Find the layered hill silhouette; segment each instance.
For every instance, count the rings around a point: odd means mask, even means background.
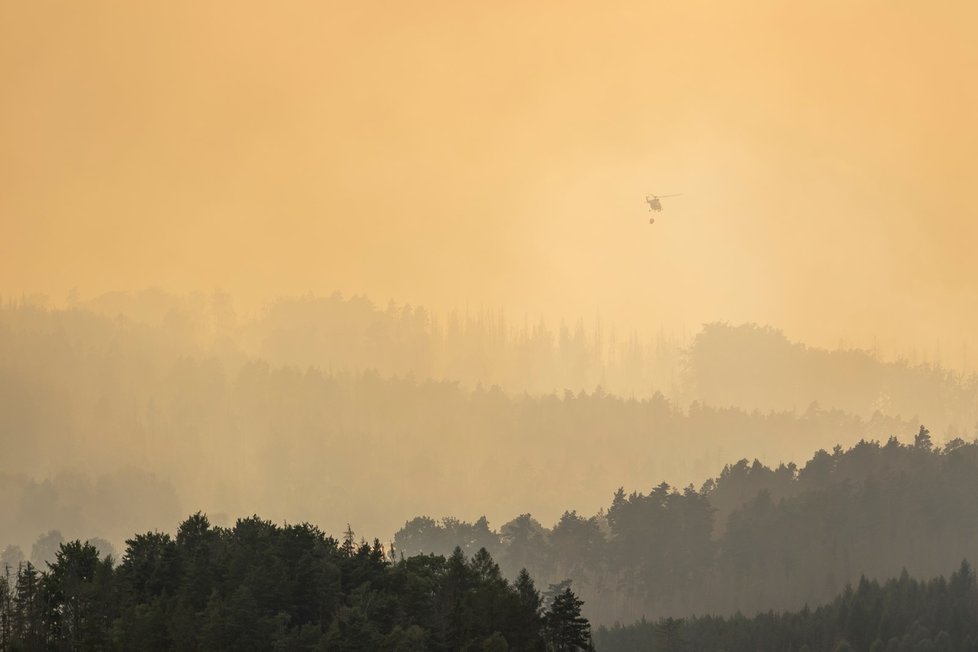
[[[570,510],[551,526],[545,526],[528,514],[520,515],[495,530],[484,520],[468,523],[453,519],[416,518],[407,522],[393,540],[406,553],[443,552],[460,545],[464,551],[486,547],[511,576],[524,566],[539,583],[569,580],[589,605],[588,616],[602,624],[698,614],[746,614],[824,604],[862,576],[883,581],[906,572],[921,579],[952,573],[963,560],[978,557],[978,442],[953,441],[936,449],[927,430],[921,427],[910,443],[902,444],[894,437],[884,443],[863,441],[848,449],[820,450],[801,468],[791,463],[773,468],[745,460],[726,466],[720,474],[697,487],[675,488],[663,483],[646,492],[618,490],[606,507],[590,517]]]

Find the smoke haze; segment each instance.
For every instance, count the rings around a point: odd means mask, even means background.
[[[522,567],[542,586],[572,580],[596,625],[652,617],[794,608],[831,600],[861,575],[948,575],[978,592],[965,556],[975,561],[978,442],[978,272],[978,164],[978,4],[825,0],[817,3],[688,1],[486,3],[118,1],[0,1],[0,567],[50,561],[62,541],[78,537],[123,554],[133,533],[170,528],[190,513],[181,541],[146,538],[189,555],[188,532],[217,541],[278,527],[235,518],[256,514],[278,522],[310,522],[345,539],[333,550],[353,568],[357,536],[380,539],[362,549],[381,569],[400,569],[389,542],[410,554],[459,550],[513,579]],[[324,638],[337,627],[338,602],[307,632]],[[662,213],[649,213],[644,198],[664,194]],[[212,602],[202,588],[196,613]]]
[[[911,4],[835,2],[787,9],[780,3],[618,3],[602,8],[550,3],[514,7],[425,3],[423,8],[384,3],[296,3],[274,9],[261,3],[175,2],[162,5],[6,3],[0,11],[0,82],[9,101],[0,104],[0,217],[4,254],[0,259],[0,291],[44,293],[59,302],[75,287],[84,296],[156,286],[179,292],[225,289],[251,310],[282,294],[346,292],[449,310],[488,306],[531,317],[596,316],[647,332],[692,330],[712,319],[776,324],[796,339],[833,348],[840,341],[904,354],[914,346],[961,367],[978,320],[973,279],[976,126],[975,47],[970,31],[977,11],[971,3],[941,3],[921,12]],[[641,199],[646,193],[681,193],[651,228]]]

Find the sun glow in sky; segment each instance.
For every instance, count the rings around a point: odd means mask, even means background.
[[[615,2],[611,3],[49,2],[0,2],[0,293],[46,293],[59,302],[73,287],[86,296],[114,289],[229,290],[245,307],[279,294],[354,292],[446,310],[468,304],[503,307],[515,314],[594,317],[642,329],[690,327],[712,320],[767,322],[813,344],[889,342],[896,347],[943,342],[948,351],[970,340],[978,327],[977,221],[978,79],[977,5],[969,2]],[[677,193],[651,227],[643,201],[646,192]]]

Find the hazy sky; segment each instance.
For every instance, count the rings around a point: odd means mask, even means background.
[[[387,2],[169,2],[0,0],[0,292],[44,292],[59,300],[74,286],[86,297],[111,289],[230,290],[245,306],[279,293],[363,292],[382,303],[390,298],[435,307],[504,306],[513,314],[581,315],[641,328],[695,326],[706,320],[757,321],[783,327],[791,337],[821,344],[881,340],[902,346],[943,344],[949,357],[978,329],[977,255],[978,117],[978,4],[971,2]],[[649,192],[680,193],[650,227],[642,197]]]

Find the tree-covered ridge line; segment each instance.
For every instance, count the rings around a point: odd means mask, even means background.
[[[861,575],[884,580],[907,568],[915,578],[949,574],[962,559],[976,556],[978,544],[978,442],[953,441],[935,448],[927,431],[922,427],[909,445],[892,438],[884,444],[864,441],[848,449],[819,450],[801,469],[791,463],[774,468],[741,460],[701,486],[678,489],[662,483],[646,493],[617,491],[608,507],[590,517],[569,511],[550,529],[526,513],[494,530],[484,518],[472,523],[452,519],[414,518],[395,535],[395,545],[408,552],[440,552],[459,545],[463,550],[488,549],[510,575],[524,566],[538,582],[551,582],[568,577],[587,604],[587,617],[600,624],[693,614],[745,614],[824,603]]]
[[[457,381],[468,387],[498,385],[511,392],[547,393],[565,388],[590,391],[599,385],[615,393],[646,395],[655,390],[671,392],[687,338],[663,334],[640,338],[636,332],[618,333],[613,325],[602,326],[599,319],[585,326],[583,318],[550,325],[542,318],[512,320],[501,310],[481,309],[439,316],[422,306],[401,305],[390,302],[381,307],[364,296],[286,297],[273,300],[255,315],[238,315],[229,296],[221,293],[178,296],[151,290],[138,293],[110,293],[88,301],[71,303],[67,309],[50,309],[29,300],[8,300],[0,306],[0,324],[6,323],[13,331],[57,328],[81,319],[88,329],[98,322],[155,339],[184,355],[221,354],[264,360],[273,365],[351,373],[373,370],[385,377],[398,375]]]
[[[232,528],[213,527],[200,512],[180,524],[175,537],[153,531],[130,539],[118,566],[90,544],[76,541],[61,544],[53,563],[43,572],[27,562],[0,575],[0,650],[376,650],[403,651],[508,650],[573,652],[592,649],[589,622],[581,616],[581,602],[565,582],[542,596],[525,570],[510,584],[485,549],[467,558],[458,548],[447,557],[434,555],[403,556],[375,541],[357,543],[351,529],[338,541],[308,524],[279,526],[256,517],[238,520]]]
[[[336,532],[350,520],[366,531],[393,533],[408,515],[426,512],[469,514],[492,507],[495,522],[525,510],[553,520],[569,507],[594,513],[609,490],[617,486],[644,486],[651,477],[681,485],[707,477],[729,460],[751,455],[768,461],[799,459],[817,447],[907,432],[914,424],[876,412],[870,418],[814,406],[804,411],[763,412],[695,403],[685,406],[658,394],[630,399],[602,391],[512,395],[498,388],[467,389],[457,382],[383,376],[374,372],[350,374],[271,364],[225,352],[180,348],[181,329],[127,326],[84,312],[0,311],[0,434],[0,512],[8,518],[1,547],[14,542],[26,549],[41,533],[58,528],[71,538],[102,536],[119,547],[128,533],[173,520],[190,508],[235,516],[258,512],[283,521],[313,520]],[[359,473],[357,462],[368,458],[375,474]],[[388,497],[384,502],[365,499],[377,491]]]
[[[876,351],[847,348],[829,350],[794,342],[774,327],[749,324],[708,323],[695,333],[641,338],[634,332],[618,332],[614,324],[576,322],[551,326],[542,319],[508,319],[503,311],[481,310],[439,317],[422,306],[389,304],[382,308],[363,296],[297,297],[276,299],[255,315],[239,315],[227,294],[175,296],[154,289],[137,293],[110,293],[86,302],[72,302],[69,309],[50,310],[26,301],[8,301],[0,307],[0,334],[57,330],[75,339],[106,339],[99,329],[137,337],[179,356],[264,360],[270,364],[351,373],[373,370],[385,377],[396,376],[458,381],[467,387],[500,385],[508,393],[602,390],[625,396],[646,396],[658,390],[684,406],[697,400],[713,405],[777,411],[805,409],[812,401],[866,418],[878,410],[888,415],[926,419],[943,435],[948,427],[969,429],[977,418],[978,377],[952,372],[938,358],[913,355],[884,362]]]
[[[883,583],[861,577],[855,585],[847,585],[842,593],[828,604],[792,612],[772,611],[751,616],[666,618],[654,622],[645,620],[627,626],[599,627],[594,636],[596,647],[603,652],[674,652],[700,650],[727,652],[760,650],[810,652],[978,652],[978,585],[974,569],[964,560],[947,579],[943,576],[927,581],[912,579],[906,571]]]

